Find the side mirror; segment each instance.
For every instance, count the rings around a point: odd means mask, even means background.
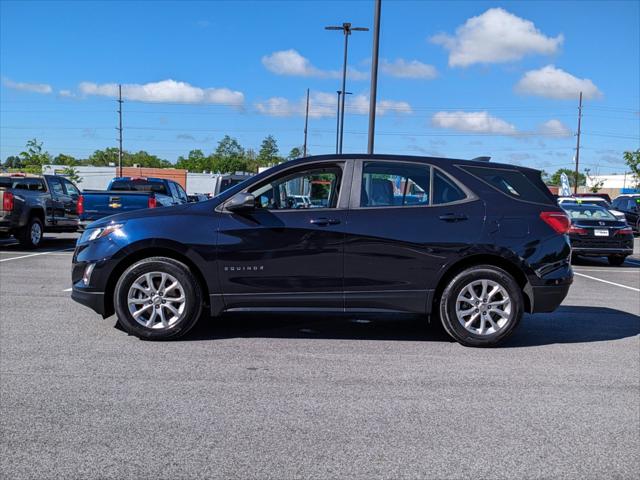
[[[233,197],[225,204],[225,208],[229,211],[234,212],[246,211],[251,210],[255,208],[255,195],[248,193],[239,193]]]

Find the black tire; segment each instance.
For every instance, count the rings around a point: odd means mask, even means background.
[[[514,330],[521,320],[524,310],[524,303],[523,292],[513,277],[502,269],[488,265],[479,265],[467,269],[457,274],[445,288],[440,299],[439,313],[444,328],[451,337],[462,345],[473,347],[490,347],[495,346],[506,339]],[[464,327],[458,319],[456,313],[456,304],[458,296],[470,283],[480,280],[489,280],[496,283],[505,290],[511,302],[511,308],[505,323],[496,332],[481,335],[471,332]],[[493,312],[486,312],[494,321],[497,317],[491,317]]]
[[[36,216],[32,216],[29,220],[26,226],[17,233],[16,238],[22,247],[26,249],[33,249],[37,248],[41,245],[44,234],[43,222]],[[39,229],[40,234],[38,236],[32,235],[33,229]]]
[[[609,256],[608,257],[608,261],[610,265],[615,266],[620,266],[624,263],[626,259],[626,255],[611,255]]]
[[[197,280],[186,265],[173,259],[165,257],[151,257],[137,262],[128,268],[121,276],[116,285],[114,293],[114,307],[120,324],[125,331],[132,335],[145,340],[163,340],[176,339],[186,334],[197,322],[202,312],[203,300],[203,294]],[[174,277],[180,284],[184,292],[185,301],[184,309],[175,322],[166,327],[151,328],[138,323],[129,310],[128,297],[129,291],[134,282],[145,274],[153,272],[165,273]],[[164,307],[152,306],[150,312],[155,308],[163,309]]]

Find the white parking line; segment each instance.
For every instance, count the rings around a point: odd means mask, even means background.
[[[574,272],[598,272],[613,273],[617,274],[622,273],[632,273],[636,274],[640,273],[640,269],[632,268],[602,268],[598,269],[594,268],[590,269],[581,269],[577,270],[574,266],[573,268]]]
[[[68,292],[72,291],[72,287],[66,289],[64,289],[63,292]]]
[[[8,258],[4,259],[0,259],[0,262],[6,262],[8,261],[22,259],[27,258],[44,255],[51,254],[53,254],[57,252],[62,252],[72,250],[76,247],[72,247],[70,248],[69,248],[58,250],[43,252],[26,255],[15,257]]]
[[[617,283],[605,280],[595,277],[576,272],[574,272],[574,275],[576,275],[597,281],[608,284],[616,286],[638,292],[640,292],[640,289]]]

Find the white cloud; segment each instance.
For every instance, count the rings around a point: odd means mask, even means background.
[[[184,82],[169,79],[161,81],[142,84],[122,84],[122,95],[125,100],[159,103],[211,104],[218,104],[241,105],[244,101],[244,94],[239,91],[234,91],[227,88],[204,88],[196,87]],[[114,83],[100,84],[89,82],[82,82],[79,86],[80,94],[114,97],[118,97],[118,85]]]
[[[453,112],[438,112],[433,115],[432,120],[432,125],[439,128],[451,129],[463,132],[490,134],[513,135],[517,134],[517,130],[515,126],[501,119],[491,116],[486,111],[478,112],[472,112],[457,111]]]
[[[262,62],[266,69],[278,75],[329,78],[337,79],[342,77],[342,72],[335,70],[323,70],[316,67],[306,58],[297,51],[293,49],[278,51],[262,57]],[[348,77],[353,80],[362,80],[368,78],[368,74],[348,67]]]
[[[601,97],[602,93],[590,79],[580,79],[552,65],[548,65],[538,70],[527,71],[515,86],[516,93],[533,95],[555,99],[577,99],[581,90],[585,99],[592,99]]]
[[[35,93],[44,94],[48,94],[52,93],[53,89],[50,85],[41,83],[37,83],[15,82],[9,79],[3,79],[3,83],[7,88]]]
[[[478,16],[470,18],[462,25],[457,28],[454,36],[443,33],[431,37],[431,42],[442,46],[449,51],[449,67],[464,67],[477,63],[500,63],[518,60],[529,54],[555,54],[564,40],[561,34],[554,38],[545,36],[535,27],[534,23],[516,16],[501,8],[492,8]]]
[[[273,116],[283,116],[304,115],[306,107],[306,98],[304,97],[297,101],[291,101],[282,97],[272,97],[264,101],[256,103],[256,109],[263,114]],[[310,118],[335,117],[337,108],[337,97],[336,93],[318,92],[310,93],[309,114]],[[402,114],[412,114],[412,109],[409,103],[403,101],[381,100],[377,104],[376,115],[384,115],[389,113]],[[369,114],[369,96],[362,94],[347,97],[346,104],[346,113],[361,115]]]
[[[399,58],[392,62],[382,59],[380,66],[382,72],[394,77],[414,79],[434,79],[437,75],[437,71],[435,67],[431,65],[425,64],[417,60],[407,61],[401,58]]]
[[[556,119],[551,119],[539,126],[538,131],[542,135],[554,137],[568,137],[572,135],[572,133],[570,129],[560,121]]]

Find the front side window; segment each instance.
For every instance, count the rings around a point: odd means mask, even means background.
[[[64,196],[65,194],[62,183],[61,183],[59,179],[55,178],[50,178],[49,180],[49,184],[52,191],[55,196]]]
[[[68,194],[72,196],[76,196],[80,195],[80,193],[76,186],[70,182],[66,180],[64,182],[67,193]]]
[[[342,170],[338,167],[323,168],[303,171],[278,177],[250,191],[256,198],[256,207],[271,210],[325,208],[335,208],[337,203]]]
[[[430,177],[431,166],[396,162],[365,162],[363,168],[360,206],[365,207],[374,207],[420,205],[429,205]]]

